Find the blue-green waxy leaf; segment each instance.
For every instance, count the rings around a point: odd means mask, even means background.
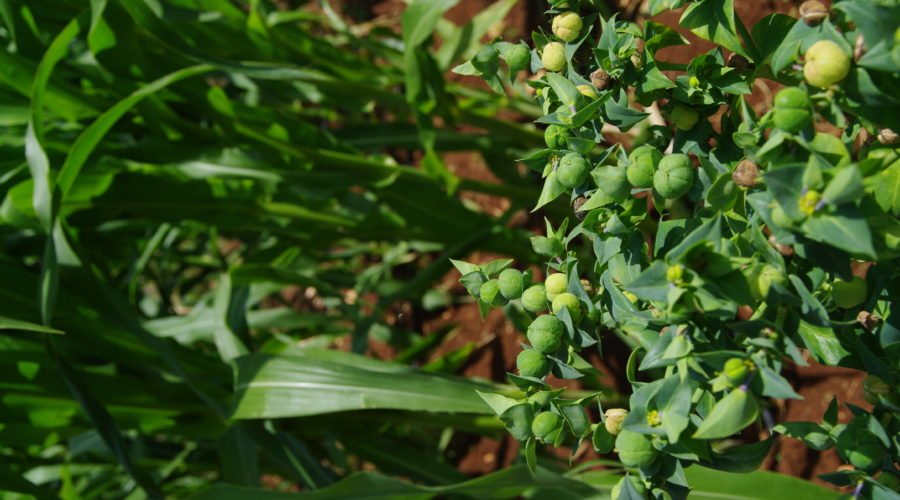
[[[762,394],[769,397],[783,399],[803,399],[800,395],[795,392],[788,381],[779,374],[767,366],[759,366],[763,387]]]
[[[854,254],[875,258],[875,252],[872,241],[872,237],[869,225],[856,207],[849,204],[844,204],[833,213],[815,214],[807,219],[803,225],[804,232],[810,239],[831,245]]]
[[[651,266],[646,269],[634,280],[624,286],[625,290],[635,294],[635,295],[644,300],[666,302],[670,286],[666,278],[666,271],[668,267],[664,261],[655,261]]]
[[[832,447],[834,443],[830,436],[828,431],[821,426],[811,422],[783,422],[772,428],[773,432],[777,432],[785,436],[801,440],[809,447],[816,450],[824,450]]]
[[[748,394],[747,390],[740,388],[735,388],[726,397],[716,403],[709,415],[703,421],[692,437],[699,439],[721,439],[738,432],[755,421],[759,413],[759,407],[754,396]]]

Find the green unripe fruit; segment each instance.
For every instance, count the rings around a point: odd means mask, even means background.
[[[605,412],[605,417],[606,419],[604,423],[605,428],[609,434],[616,436],[621,432],[624,421],[628,414],[627,410],[619,408],[609,409]]]
[[[805,62],[803,71],[805,80],[811,85],[822,88],[828,87],[841,81],[847,76],[851,63],[850,58],[844,50],[835,42],[828,40],[820,40],[812,45],[805,54]]]
[[[523,274],[521,271],[514,269],[506,269],[500,273],[498,279],[500,292],[504,298],[511,300],[519,298],[522,295],[524,286],[523,283]]]
[[[673,284],[677,284],[682,282],[684,277],[684,266],[681,264],[675,264],[668,267],[666,271],[666,278],[668,282]]]
[[[548,436],[556,430],[561,425],[561,417],[557,414],[547,411],[546,411],[539,414],[533,419],[531,427],[532,434],[539,439],[542,439]]]
[[[554,35],[566,42],[571,42],[577,39],[583,26],[582,18],[576,12],[565,12],[554,17],[551,27]]]
[[[731,382],[733,386],[743,383],[751,371],[753,364],[747,360],[738,357],[734,357],[727,360],[723,369],[723,375]]]
[[[498,279],[491,279],[482,284],[480,288],[479,295],[480,299],[485,303],[495,307],[503,304],[503,298],[500,292],[500,287]]]
[[[671,154],[662,158],[654,175],[653,184],[654,189],[665,199],[676,199],[686,194],[691,188],[693,184],[695,173],[691,163],[690,159],[686,154]]]
[[[837,280],[833,283],[832,292],[834,301],[837,306],[843,308],[851,308],[861,304],[865,301],[867,293],[866,281],[854,275],[854,278],[849,282],[841,280]]]
[[[542,353],[547,354],[556,353],[559,349],[562,342],[564,330],[564,325],[556,316],[550,315],[542,315],[535,319],[528,328],[526,336],[533,347]]]
[[[587,177],[589,170],[589,165],[586,159],[581,155],[577,153],[567,153],[559,162],[556,173],[558,181],[564,186],[568,188],[575,188],[583,184]]]
[[[564,292],[556,296],[552,302],[552,311],[557,315],[564,307],[568,310],[573,322],[578,322],[581,317],[582,311],[580,302],[576,296],[568,292]]]
[[[630,481],[634,487],[636,491],[640,494],[642,498],[646,498],[646,487],[642,481],[638,477],[629,475],[619,480],[613,487],[611,491],[611,500],[620,500],[621,492],[624,486],[625,481]]]
[[[692,108],[678,103],[671,112],[671,119],[677,128],[683,131],[691,130],[697,123],[699,119],[699,114]]]
[[[546,299],[552,302],[556,297],[558,295],[566,291],[568,284],[568,280],[565,273],[555,273],[557,274],[552,274],[545,279]]]
[[[662,158],[662,153],[658,150],[650,146],[643,146],[634,150],[630,157],[631,161],[626,170],[626,177],[629,183],[634,186],[640,188],[647,188],[652,187],[654,173],[658,164]]]
[[[537,351],[530,349],[525,349],[517,355],[516,364],[518,371],[521,376],[539,378],[543,377],[549,371],[549,362],[545,355]]]
[[[627,467],[644,467],[650,465],[655,459],[658,453],[656,449],[652,446],[652,440],[650,436],[643,434],[627,430],[622,430],[617,437],[615,443],[619,458],[623,465]]]
[[[773,283],[777,283],[780,285],[786,285],[787,281],[783,273],[776,267],[769,264],[763,264],[755,267],[750,281],[751,293],[755,300],[765,300]]]
[[[522,45],[516,45],[507,51],[505,58],[507,64],[511,70],[516,71],[522,69],[527,68],[529,64],[531,56],[530,50],[526,47]]]
[[[627,179],[626,168],[615,166],[604,166],[598,168],[591,172],[591,175],[598,186],[613,199],[620,202],[625,200],[630,195],[630,185]]]
[[[812,124],[812,116],[810,112],[804,109],[775,109],[773,113],[773,120],[776,127],[787,132],[794,133],[801,131]]]
[[[566,139],[569,135],[568,130],[557,125],[549,125],[544,132],[544,137],[547,147],[551,149],[565,149],[567,146]]]
[[[774,107],[780,109],[808,109],[810,106],[810,102],[806,92],[799,88],[795,87],[787,87],[778,92],[774,99]]]
[[[541,58],[542,65],[549,71],[558,72],[563,70],[566,65],[566,60],[563,43],[555,42],[550,42],[544,46]]]
[[[539,283],[531,286],[523,292],[521,301],[524,308],[528,311],[532,313],[540,312],[546,309],[547,305],[545,286]]]

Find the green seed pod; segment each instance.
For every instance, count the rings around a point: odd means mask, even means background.
[[[543,438],[547,437],[557,429],[561,425],[562,421],[561,417],[557,414],[548,411],[544,411],[535,417],[532,422],[531,429],[534,436],[539,439],[543,440]]]
[[[787,87],[778,92],[774,99],[774,107],[778,109],[809,109],[810,103],[807,93],[798,87]]]
[[[613,487],[610,494],[611,500],[621,500],[621,492],[624,486],[625,481],[630,481],[634,487],[634,488],[641,496],[641,498],[646,498],[646,486],[637,476],[629,475],[628,476],[622,477]]]
[[[567,145],[566,138],[570,136],[568,129],[555,125],[549,125],[544,132],[544,137],[547,147],[551,149],[566,149]]]
[[[605,413],[605,417],[606,419],[604,423],[606,430],[612,435],[616,436],[621,432],[624,421],[628,414],[627,410],[619,408],[612,409],[608,409]]]
[[[803,71],[805,80],[811,85],[822,88],[828,87],[843,80],[849,72],[851,60],[846,52],[836,43],[830,40],[820,40],[812,45],[805,54],[805,62]]]
[[[577,39],[581,31],[583,24],[581,17],[577,13],[569,11],[555,16],[551,26],[553,34],[565,42],[571,42]]]
[[[528,311],[534,313],[541,312],[547,308],[547,303],[545,287],[543,284],[538,283],[532,285],[523,292],[521,300],[523,307]]]
[[[744,382],[754,366],[752,362],[738,357],[734,357],[727,360],[725,364],[722,372],[727,379],[735,386]]]
[[[546,288],[547,300],[551,301],[555,299],[557,295],[561,294],[567,290],[568,280],[566,273],[555,273],[557,274],[552,274],[546,278],[545,283]]]
[[[693,108],[678,103],[673,109],[670,116],[672,121],[679,130],[686,131],[692,129],[697,123],[699,119],[699,114]]]
[[[648,188],[652,187],[654,174],[657,166],[662,158],[662,153],[654,147],[645,145],[638,148],[633,151],[630,156],[630,162],[626,170],[626,176],[629,183],[634,186],[640,188]]]
[[[575,188],[583,184],[587,177],[589,170],[589,165],[586,159],[581,155],[577,153],[568,153],[560,159],[557,169],[557,180],[564,186],[568,188]]]
[[[511,300],[519,298],[522,295],[524,286],[523,283],[523,274],[521,271],[514,269],[506,269],[500,273],[498,279],[500,292],[504,298]]]
[[[671,200],[679,198],[687,193],[691,188],[693,184],[695,175],[694,169],[691,164],[690,158],[684,154],[671,154],[662,158],[653,179],[653,187],[663,198]]]
[[[656,459],[658,452],[652,445],[652,438],[647,435],[627,430],[622,430],[616,438],[615,447],[617,450],[620,461],[627,467],[644,467],[649,465]]]
[[[776,127],[787,132],[796,133],[812,125],[812,116],[810,112],[804,109],[780,109],[776,108],[773,113],[773,120]]]
[[[541,58],[542,65],[549,71],[556,72],[562,71],[566,65],[566,58],[563,44],[556,42],[550,42],[544,46]]]
[[[627,179],[626,169],[621,167],[608,165],[596,169],[590,173],[596,184],[615,201],[621,202],[627,199],[630,194],[630,185]]]
[[[764,264],[755,266],[749,282],[753,298],[760,301],[765,300],[773,283],[777,283],[780,285],[786,285],[787,281],[783,273],[776,267],[769,264]]]
[[[529,64],[531,56],[531,51],[526,47],[522,45],[516,45],[509,50],[506,54],[505,57],[507,64],[511,71],[516,71],[527,68]]]
[[[526,335],[532,346],[537,350],[545,354],[552,354],[559,350],[563,337],[564,325],[559,319],[552,315],[542,315],[535,319],[528,328]]]
[[[548,360],[545,355],[537,351],[530,349],[525,349],[517,355],[516,364],[520,376],[540,378],[547,374],[550,366]]]
[[[498,279],[491,279],[482,284],[480,288],[479,295],[480,299],[487,304],[494,307],[501,306],[503,303],[503,298],[500,292],[500,285]]]
[[[851,308],[861,304],[865,301],[867,293],[867,288],[866,281],[854,275],[854,278],[849,282],[841,280],[836,280],[833,285],[832,291],[834,302],[838,307],[847,308]]]
[[[556,315],[560,312],[562,308],[566,308],[568,310],[573,322],[577,323],[580,319],[582,314],[581,305],[577,297],[573,294],[565,292],[556,296],[552,302],[552,310]]]

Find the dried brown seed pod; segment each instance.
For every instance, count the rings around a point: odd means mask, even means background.
[[[740,162],[735,169],[732,175],[733,181],[740,186],[749,187],[755,186],[758,182],[759,178],[759,167],[755,163],[748,159],[745,159]]]
[[[587,202],[587,198],[583,197],[577,197],[573,203],[573,208],[576,216],[579,220],[583,220],[586,216],[588,212],[579,210],[579,208]]]
[[[878,327],[881,322],[881,318],[878,316],[864,310],[861,310],[857,316],[857,321],[867,330],[871,331]]]
[[[774,234],[768,237],[768,241],[781,255],[785,257],[789,257],[794,254],[794,250],[792,246],[784,244],[778,243],[776,238]]]
[[[611,77],[607,72],[602,69],[598,69],[590,74],[590,80],[593,85],[600,90],[605,90],[613,86],[616,82],[615,78]]]
[[[887,128],[882,128],[878,133],[877,138],[880,143],[888,145],[897,143],[900,139],[900,135],[892,130]]]
[[[829,17],[830,13],[829,9],[821,2],[817,0],[808,0],[799,7],[800,15],[804,23],[810,26],[817,26],[822,23],[825,19]]]
[[[854,47],[853,56],[854,61],[858,61],[866,53],[864,38],[862,34],[858,34],[856,38]]]
[[[731,54],[728,59],[727,66],[741,70],[749,70],[754,69],[755,65],[742,55],[738,54]]]

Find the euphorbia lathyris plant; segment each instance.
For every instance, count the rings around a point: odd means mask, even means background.
[[[536,122],[545,127],[547,148],[521,160],[543,176],[544,188],[535,208],[568,197],[575,215],[532,239],[534,252],[547,259],[545,283],[533,283],[529,273],[509,272],[510,260],[480,266],[456,261],[463,283],[485,311],[502,305],[511,316],[528,319],[527,340],[510,380],[522,390],[522,397],[483,394],[524,448],[527,461],[534,468],[537,443],[577,445],[588,438],[599,453],[617,452],[628,473],[613,491],[614,498],[686,498],[690,489],[683,468],[696,465],[741,473],[758,468],[775,438],[731,448],[724,440],[759,422],[777,434],[799,439],[818,451],[834,447],[850,467],[821,477],[835,484],[852,487],[856,498],[895,498],[898,484],[900,323],[897,264],[900,247],[900,159],[895,130],[900,130],[900,29],[900,6],[893,2],[842,1],[830,9],[815,0],[803,4],[800,20],[774,13],[748,29],[735,14],[732,1],[651,0],[651,14],[682,7],[680,26],[720,46],[683,65],[657,59],[659,49],[686,42],[674,29],[649,20],[641,25],[598,16],[587,2],[553,1],[549,12],[551,30],[534,33],[529,69],[541,77],[529,82],[545,114]],[[865,370],[867,409],[851,405],[852,420],[838,424],[838,401],[833,401],[820,422],[770,422],[770,398],[800,398],[781,372],[786,363],[806,364],[803,349],[819,363]],[[634,347],[626,369],[633,390],[629,409],[601,409],[601,422],[588,423],[583,400],[566,400],[547,383],[547,375],[576,379],[592,368],[579,353],[602,348],[602,339],[613,332]],[[522,46],[497,40],[456,71],[484,77],[495,88],[502,88],[500,57],[508,62],[509,78],[522,67]],[[769,111],[759,117],[747,100],[758,77],[782,84]],[[605,147],[602,126],[639,130],[630,153],[620,146]],[[660,70],[675,71],[674,81]]]

